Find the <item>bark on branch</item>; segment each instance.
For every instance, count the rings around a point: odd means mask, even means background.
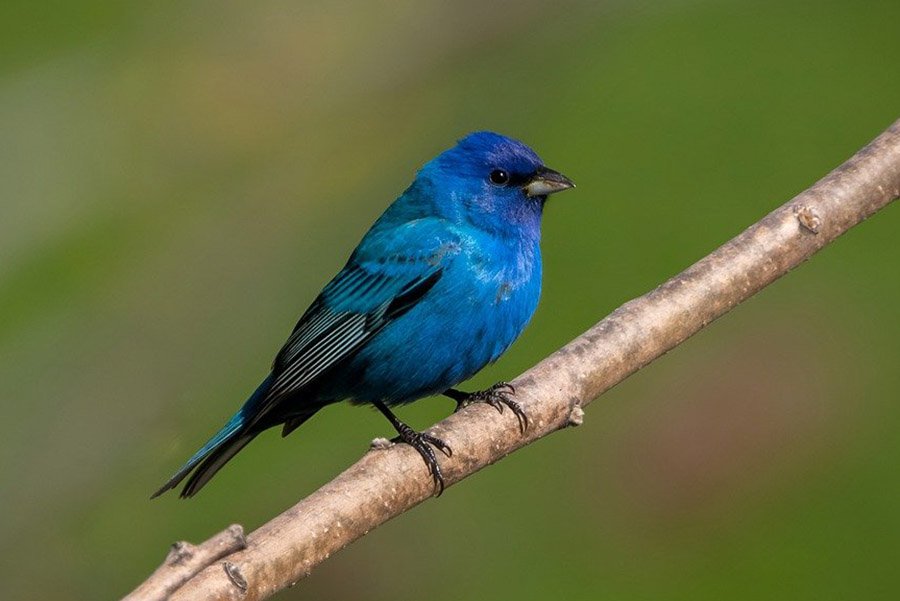
[[[515,380],[516,396],[529,415],[530,427],[523,437],[511,412],[500,415],[491,407],[475,404],[435,425],[430,431],[448,443],[454,450],[453,458],[441,460],[448,486],[522,447],[557,430],[582,423],[582,407],[642,367],[674,347],[798,265],[831,241],[900,196],[900,119],[876,139],[827,176],[700,261],[647,294],[629,302]],[[332,554],[383,523],[431,497],[434,485],[418,454],[406,445],[373,445],[372,449],[340,476],[247,536],[247,547],[222,558],[212,558],[208,566],[187,581],[170,597],[178,601],[220,599],[258,600],[266,598],[301,579]]]
[[[234,524],[201,544],[193,545],[185,541],[178,541],[172,545],[162,565],[145,581],[129,595],[122,601],[164,601],[187,581],[205,568],[218,560],[246,547],[246,541],[241,525]]]

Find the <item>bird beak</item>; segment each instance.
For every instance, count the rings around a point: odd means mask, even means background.
[[[554,170],[544,167],[537,170],[528,183],[526,183],[523,189],[529,197],[544,196],[575,187],[575,184],[569,179],[560,173]]]

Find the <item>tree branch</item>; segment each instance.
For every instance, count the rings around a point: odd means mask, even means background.
[[[162,565],[145,581],[129,595],[122,601],[165,601],[174,592],[203,569],[222,558],[247,547],[242,526],[234,524],[201,544],[196,546],[184,541],[177,542],[172,545]]]
[[[524,436],[519,433],[517,422],[509,412],[501,416],[491,407],[475,404],[437,424],[429,431],[443,439],[454,449],[453,458],[441,461],[448,486],[522,447],[557,430],[582,423],[582,407],[642,367],[674,347],[811,256],[834,239],[900,196],[900,120],[875,140],[820,181],[700,261],[647,294],[629,302],[515,380],[516,396],[529,415],[530,427]],[[217,559],[177,590],[171,599],[182,601],[206,599],[262,600],[301,579],[333,553],[395,516],[430,498],[433,483],[418,454],[406,445],[373,444],[373,448],[338,477],[249,535],[247,547],[228,556],[223,562]]]

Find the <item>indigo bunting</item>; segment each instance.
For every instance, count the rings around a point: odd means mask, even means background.
[[[192,497],[239,451],[266,429],[280,425],[285,437],[325,406],[346,399],[355,404],[372,404],[389,420],[398,433],[397,439],[416,448],[430,471],[438,496],[445,485],[434,448],[450,456],[452,451],[440,438],[416,431],[396,417],[390,408],[440,393],[457,401],[457,409],[473,402],[486,402],[502,412],[505,405],[515,416],[523,433],[529,424],[511,386],[502,382],[484,391],[468,394],[452,388],[499,358],[524,329],[537,306],[541,287],[540,224],[547,196],[575,186],[568,178],[544,166],[537,154],[522,142],[487,131],[472,133],[425,165],[405,192],[383,213],[362,239],[341,271],[330,281],[300,319],[275,359],[270,373],[225,426],[187,461],[153,497],[175,487],[191,473],[180,497]]]

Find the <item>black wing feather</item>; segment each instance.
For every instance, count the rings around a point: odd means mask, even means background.
[[[276,357],[273,365],[272,384],[252,421],[258,424],[284,399],[314,382],[316,378],[342,360],[351,356],[389,323],[414,307],[439,281],[443,272],[440,267],[430,266],[427,272],[408,281],[382,274],[370,274],[359,268],[330,284],[301,318],[290,337]],[[370,298],[375,297],[377,303],[369,311],[335,310],[328,303],[329,294],[365,294]]]

